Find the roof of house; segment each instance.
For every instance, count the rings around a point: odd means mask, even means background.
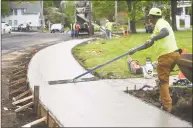
[[[26,13],[27,14],[32,13],[36,13],[41,12],[41,5],[40,1],[36,1],[26,2],[28,1],[24,2],[22,2],[16,1],[18,2],[11,2],[9,3],[9,7],[13,9],[25,8],[26,10],[25,14]]]

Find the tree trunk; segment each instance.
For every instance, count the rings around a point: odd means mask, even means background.
[[[131,20],[130,22],[131,32],[133,33],[137,33],[136,30],[135,21]]]
[[[135,19],[135,15],[134,18],[130,19],[130,29],[132,33],[136,33]],[[131,12],[132,8],[132,0],[127,0],[128,7],[128,11]],[[136,7],[134,3],[133,8],[133,12],[134,10],[135,11]],[[134,0],[134,2],[135,2],[135,1]],[[134,13],[135,13],[135,12],[134,12]]]
[[[58,8],[60,7],[60,4],[61,0],[56,0],[58,1],[54,0],[54,6]]]
[[[132,20],[131,21],[131,29],[132,33],[137,33],[136,28],[135,22],[136,10],[136,2],[138,1],[134,1],[133,4],[133,11],[134,15],[132,16],[134,16]]]
[[[171,0],[171,8],[172,22],[172,27],[173,31],[177,31],[176,22],[176,16],[177,4],[177,0]]]

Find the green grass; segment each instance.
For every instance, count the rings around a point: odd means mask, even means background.
[[[127,37],[115,38],[111,40],[98,40],[88,44],[82,44],[77,46],[73,48],[73,53],[76,58],[83,67],[87,68],[91,68],[98,65],[103,63],[122,54],[126,52],[130,49],[134,47],[138,46],[143,43],[143,42],[149,38],[150,34],[142,33],[138,34],[133,34]],[[101,76],[106,77],[110,76],[116,78],[120,78],[139,77],[143,75],[133,75],[129,72],[127,64],[127,56],[126,56],[97,70],[96,70],[95,74],[97,74]],[[179,48],[185,48],[190,53],[192,53],[192,31],[190,31],[182,32],[180,31],[175,33],[176,38]],[[146,57],[151,57],[153,61],[157,61],[155,53],[153,47],[149,47],[151,48],[138,52],[136,52],[133,56],[132,54],[132,58],[137,60],[141,63],[140,64],[144,65]],[[97,53],[91,52],[91,50],[102,51]],[[171,74],[176,74],[177,72],[173,73]]]
[[[71,29],[69,27],[65,27],[64,30],[65,31],[67,31]]]

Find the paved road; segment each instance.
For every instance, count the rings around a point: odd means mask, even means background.
[[[12,52],[16,50],[18,50],[31,46],[39,44],[54,42],[59,43],[57,42],[66,41],[72,38],[67,34],[61,33],[45,33],[33,32],[31,33],[17,32],[14,33],[14,32],[10,34],[6,34],[2,35],[2,43],[1,47],[2,55]]]

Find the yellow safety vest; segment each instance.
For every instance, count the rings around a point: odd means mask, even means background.
[[[112,23],[111,22],[107,22],[105,26],[106,31],[107,30],[110,30],[111,32],[112,28]]]
[[[75,24],[70,24],[71,28],[71,30],[75,30]]]
[[[169,35],[164,38],[161,39],[156,41],[153,46],[156,51],[157,57],[158,59],[159,57],[159,56],[170,53],[178,49],[175,38],[174,33],[169,23],[165,20],[161,18],[160,18],[155,25],[155,27],[152,35],[150,36],[152,37],[160,33],[160,30],[163,28],[167,28],[168,32],[169,30]]]

